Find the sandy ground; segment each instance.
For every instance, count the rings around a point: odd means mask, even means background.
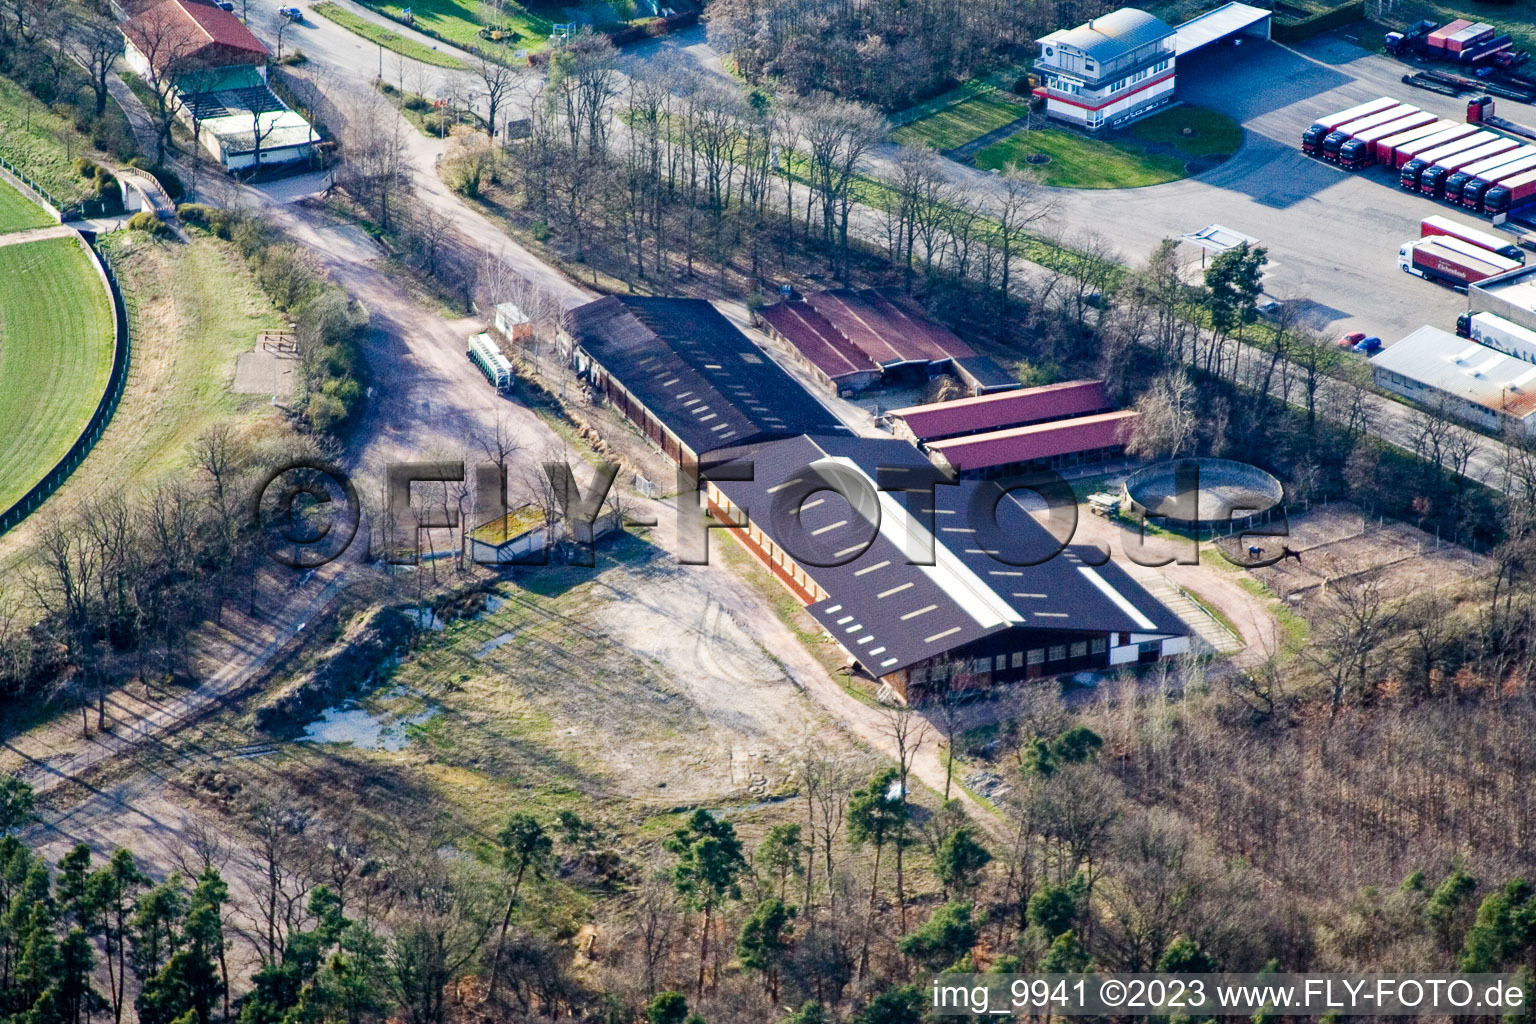
[[[1319,597],[1323,584],[1373,571],[1383,574],[1384,592],[1388,597],[1402,597],[1423,589],[1448,586],[1492,572],[1492,560],[1461,547],[1439,541],[1434,535],[1401,523],[1385,523],[1383,519],[1367,517],[1356,505],[1337,501],[1288,516],[1290,532],[1284,543],[1302,555],[1300,561],[1286,559],[1273,566],[1253,570],[1253,575],[1282,598],[1303,607]]]

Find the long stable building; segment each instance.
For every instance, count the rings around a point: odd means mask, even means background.
[[[611,296],[573,310],[563,339],[573,368],[703,487],[710,513],[798,599],[856,663],[907,699],[918,699],[939,682],[965,687],[1150,661],[1188,650],[1188,628],[1114,565],[1093,566],[1089,550],[1064,549],[1021,505],[990,480],[954,480],[908,439],[858,437],[837,422],[814,395],[779,367],[706,301]],[[1079,381],[1034,398],[1038,410],[1097,406],[1108,397]],[[996,530],[979,521],[979,508],[996,508]]]
[[[714,452],[704,470],[709,511],[790,590],[858,665],[906,699],[917,700],[938,685],[973,688],[1048,675],[1149,662],[1189,650],[1188,627],[1114,564],[1096,564],[1096,551],[1062,546],[1020,503],[990,482],[971,480],[934,485],[939,476],[916,448],[896,439],[801,437]],[[995,527],[977,518],[980,507],[996,508]]]
[[[889,415],[896,435],[922,443],[1064,419],[1113,410],[1114,403],[1101,380],[1079,380],[893,410]]]
[[[756,318],[770,336],[786,344],[825,387],[839,394],[850,394],[875,386],[920,386],[941,373],[955,376],[974,394],[1018,389],[1018,381],[989,357],[980,355],[948,329],[928,318],[916,303],[898,291],[834,289],[758,309]]]
[[[643,297],[607,297],[571,310],[563,336],[573,368],[630,420],[653,443],[696,480],[700,455],[720,448],[805,433],[849,433],[830,412],[705,300]]]

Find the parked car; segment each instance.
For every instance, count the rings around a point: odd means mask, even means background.
[[[1380,338],[1375,336],[1370,336],[1364,338],[1353,347],[1354,351],[1365,354],[1370,354],[1380,350],[1382,347],[1382,342]]]
[[[279,15],[291,21],[298,22],[302,22],[304,18],[302,10],[296,7],[281,7],[278,11]]]
[[[1341,348],[1352,348],[1363,340],[1368,336],[1363,332],[1351,332],[1337,339],[1336,345]]]
[[[233,12],[235,4],[230,0],[218,0],[216,6],[227,12]]]

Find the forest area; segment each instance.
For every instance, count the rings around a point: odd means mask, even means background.
[[[831,4],[794,0],[711,0],[706,10],[710,40],[721,52],[730,54],[736,69],[750,85],[771,83],[800,95],[823,89],[840,98],[868,103],[890,113],[936,95],[970,78],[1033,59],[1034,38],[1062,25],[1076,25],[1114,6],[1092,0],[1036,0],[1026,3],[984,2],[960,5],[927,0],[911,3],[894,0],[852,0]]]

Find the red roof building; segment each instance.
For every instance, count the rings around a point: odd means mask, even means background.
[[[897,433],[917,442],[927,442],[1098,413],[1114,409],[1114,404],[1102,381],[1079,380],[898,409],[889,414],[895,423]]]
[[[898,291],[836,289],[808,295],[804,301],[785,301],[758,311],[758,319],[778,338],[793,346],[814,371],[839,392],[877,385],[920,387],[935,375],[953,374],[975,393],[1018,389],[1019,381],[988,357],[978,354],[950,330],[930,319],[918,303]]]
[[[935,462],[965,476],[1001,476],[1020,470],[1032,464],[1042,464],[1054,467],[1098,460],[1118,454],[1126,445],[1139,414],[1131,409],[1110,412],[936,441],[925,446]]]
[[[798,301],[785,301],[758,310],[758,319],[769,335],[788,345],[824,384],[835,391],[858,391],[879,384],[882,370],[860,349],[845,338],[810,304]]]
[[[128,44],[127,61],[130,67],[159,74],[242,66],[264,67],[270,55],[266,46],[231,12],[193,0],[164,0],[123,23],[121,29]]]

